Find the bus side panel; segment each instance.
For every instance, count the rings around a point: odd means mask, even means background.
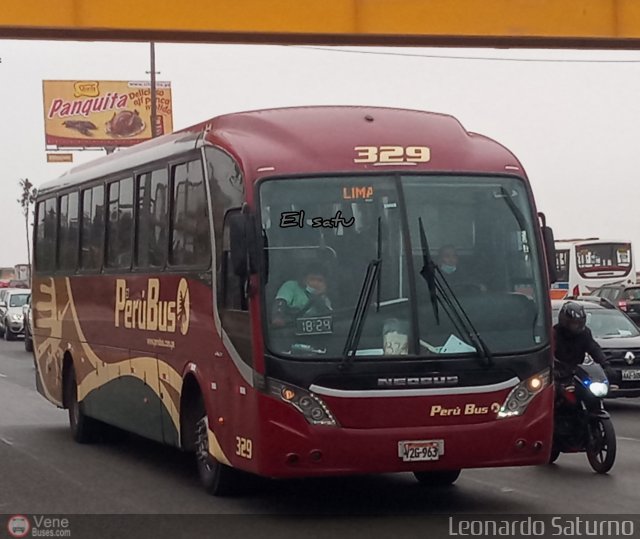
[[[86,398],[90,415],[149,437],[179,445],[180,398],[182,387],[182,372],[189,361],[201,365],[213,362],[212,336],[216,335],[211,310],[211,287],[205,282],[179,274],[137,275],[121,276],[111,275],[34,279],[34,335],[41,393],[53,403],[62,406],[62,374],[64,354],[70,354],[75,367],[80,399]]]
[[[97,369],[91,372],[83,379],[79,381],[79,397],[85,404],[86,414],[110,424],[158,441],[163,441],[162,430],[162,403],[158,394],[157,360],[142,353],[125,349],[94,345],[91,350],[101,359]]]
[[[254,353],[252,348],[255,338],[249,311],[229,310],[222,313],[222,319],[225,342],[225,346],[222,367],[227,374],[228,406],[228,413],[231,420],[232,429],[227,433],[224,443],[225,447],[229,447],[232,454],[231,461],[235,466],[251,471],[256,471],[256,457],[260,452],[260,441],[258,435],[258,416],[256,391],[253,386],[253,375]],[[237,364],[244,368],[244,376],[240,371]]]
[[[217,333],[212,334],[210,346],[212,360],[187,366],[187,372],[192,368],[196,369],[195,374],[203,391],[205,407],[209,420],[210,438],[213,437],[214,444],[210,443],[211,456],[222,462],[247,471],[257,472],[258,466],[256,458],[260,450],[257,424],[258,420],[256,391],[252,386],[251,379],[247,380],[239,370],[237,363],[242,362],[240,354],[224,332],[222,340]],[[250,369],[245,363],[244,368],[246,374]]]
[[[58,406],[63,406],[63,396],[62,375],[64,354],[67,348],[62,341],[63,333],[67,334],[73,325],[69,307],[69,300],[65,278],[46,278],[34,277],[32,284],[32,305],[33,327],[34,353],[36,364],[36,385],[39,392],[52,403]]]
[[[180,399],[182,391],[183,381],[182,375],[171,366],[172,363],[169,357],[161,354],[158,358],[159,392],[161,400],[163,441],[167,444],[180,448],[181,439],[180,434]]]
[[[53,403],[62,406],[62,371],[64,353],[71,355],[79,384],[79,397],[86,400],[87,414],[142,435],[179,446],[180,432],[180,403],[183,376],[193,364],[197,370],[212,428],[231,464],[247,470],[256,470],[255,456],[259,450],[256,421],[256,395],[249,380],[242,376],[236,365],[242,359],[227,337],[228,350],[216,331],[212,315],[213,295],[210,286],[198,280],[175,275],[150,276],[146,275],[102,276],[34,280],[34,341],[39,368],[41,393]],[[161,311],[162,328],[156,326],[154,316]],[[107,346],[115,342],[120,347]],[[151,299],[145,306],[141,301]],[[189,313],[179,312],[186,307]]]
[[[229,374],[225,378],[220,391],[214,392],[209,401],[210,410],[214,413],[210,426],[214,432],[219,443],[222,451],[232,466],[251,472],[258,472],[258,458],[261,453],[261,442],[257,425],[258,414],[257,409],[257,391],[248,385],[246,381],[241,377],[233,363],[228,361],[223,369]]]

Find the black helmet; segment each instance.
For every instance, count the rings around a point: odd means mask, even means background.
[[[559,317],[558,319],[560,327],[573,334],[579,334],[583,332],[586,326],[586,313],[583,306],[574,302],[565,302],[559,313]]]

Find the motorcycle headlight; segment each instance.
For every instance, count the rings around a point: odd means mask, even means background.
[[[521,382],[513,388],[502,405],[498,413],[497,418],[501,419],[515,416],[519,416],[523,414],[534,397],[550,384],[550,368],[545,370]]]
[[[608,384],[603,382],[593,382],[588,386],[591,393],[596,397],[605,397],[608,393]]]
[[[23,319],[23,315],[21,314],[13,314],[11,317],[13,321],[21,321]]]

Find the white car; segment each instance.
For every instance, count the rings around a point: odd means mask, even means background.
[[[30,289],[15,288],[17,289],[4,289],[0,290],[0,336],[4,335],[5,340],[9,341],[15,340],[17,336],[24,334],[24,323],[23,306],[28,303],[31,293]]]

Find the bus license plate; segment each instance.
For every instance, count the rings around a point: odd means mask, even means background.
[[[635,369],[637,370],[622,370],[621,373],[623,382],[624,381],[633,381],[637,380],[640,381],[640,370]]]
[[[438,460],[444,453],[444,440],[423,440],[419,441],[400,441],[398,444],[398,455],[404,462],[427,461],[431,461]]]
[[[332,316],[326,316],[322,317],[300,318],[296,320],[296,335],[307,335],[328,334],[332,333]]]

